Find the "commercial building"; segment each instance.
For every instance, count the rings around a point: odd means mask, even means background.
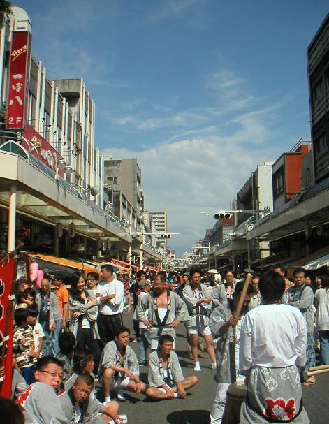
[[[212,266],[219,268],[217,258],[227,256],[227,265],[237,272],[239,267],[248,265],[255,269],[264,269],[270,266],[279,265],[287,268],[291,271],[297,265],[304,265],[311,261],[318,266],[326,262],[321,257],[327,258],[329,250],[329,108],[329,14],[328,14],[307,49],[308,63],[310,119],[311,127],[312,141],[300,139],[290,151],[282,154],[273,164],[265,163],[268,168],[268,179],[260,172],[260,168],[254,172],[244,186],[237,194],[237,208],[235,225],[230,237],[219,246],[211,242],[209,259]],[[213,233],[219,225],[213,227]]]
[[[13,12],[1,28],[0,63],[1,128],[0,135],[0,250],[13,250],[20,242],[24,242],[24,249],[37,254],[50,253],[56,256],[77,257],[90,260],[100,257],[110,257],[111,238],[120,239],[127,250],[134,240],[126,226],[111,210],[104,208],[104,161],[95,145],[94,133],[95,115],[95,105],[82,79],[49,81],[41,62],[32,56],[31,20],[22,8],[12,7]],[[152,246],[146,246],[140,238],[139,251],[142,257],[145,249],[150,257],[161,258]],[[125,251],[119,249],[115,251],[116,259],[125,258]]]
[[[307,50],[308,65],[309,93],[309,103],[310,111],[311,131],[313,143],[314,169],[315,183],[325,180],[329,175],[329,14],[328,14],[311,42]]]
[[[159,237],[157,237],[157,247],[162,251],[166,253],[167,251],[167,239],[166,235],[168,231],[167,222],[167,213],[165,212],[149,212],[149,216],[155,230],[155,232],[159,234]]]

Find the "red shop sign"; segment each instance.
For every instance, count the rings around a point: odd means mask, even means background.
[[[9,77],[7,101],[7,110],[6,129],[22,130],[25,126],[28,100],[28,94],[29,88],[28,83],[30,71],[31,41],[31,34],[27,32],[14,31],[12,35],[12,39],[9,66]]]

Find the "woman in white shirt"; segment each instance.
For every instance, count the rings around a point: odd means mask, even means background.
[[[259,288],[262,298],[263,304],[250,311],[242,321],[240,337],[240,371],[247,376],[248,395],[247,399],[242,405],[241,410],[240,423],[258,423],[279,422],[310,423],[306,411],[302,406],[302,387],[300,381],[299,367],[304,365],[306,360],[306,352],[307,330],[306,323],[300,311],[290,305],[282,304],[281,300],[285,290],[285,283],[283,277],[271,271],[262,276],[259,282]]]
[[[320,344],[320,356],[321,364],[329,365],[329,275],[322,270],[317,273],[316,280],[317,285],[321,287],[316,290],[315,296],[316,316],[316,326],[318,333]]]

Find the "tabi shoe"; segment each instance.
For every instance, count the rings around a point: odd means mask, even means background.
[[[117,392],[117,400],[121,402],[122,402],[126,401],[126,398],[124,394],[122,393],[124,392]]]
[[[201,371],[200,363],[198,361],[195,365],[194,370],[195,371]]]

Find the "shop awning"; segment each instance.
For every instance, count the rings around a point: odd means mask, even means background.
[[[89,272],[99,272],[99,270],[94,266],[89,265],[85,263],[49,255],[44,255],[37,253],[35,254],[30,254],[31,259],[36,261],[41,269],[45,272],[50,275],[54,275],[55,274],[60,276],[66,280],[71,277],[79,271],[84,273],[85,275]]]
[[[115,266],[126,268],[130,268],[130,267],[129,263],[126,263],[126,262],[114,259],[111,259],[110,263]]]
[[[285,261],[284,256],[284,254],[280,253],[279,254],[271,255],[263,258],[257,259],[251,262],[251,266],[254,270],[254,268],[258,268],[262,269],[270,266],[278,264]]]
[[[327,254],[312,261],[306,264],[304,267],[307,270],[315,270],[323,266],[329,266],[329,254]]]
[[[62,266],[52,262],[48,262],[43,260],[39,258],[35,258],[38,264],[38,268],[42,270],[44,274],[44,276],[48,278],[52,278],[56,275],[58,277],[62,279],[65,284],[66,285],[70,285],[72,277],[79,271],[72,268]]]
[[[290,268],[303,267],[306,269],[315,269],[321,267],[321,266],[326,264],[326,256],[329,256],[329,247],[327,246],[309,255],[299,259],[299,260],[293,263],[290,267]]]

